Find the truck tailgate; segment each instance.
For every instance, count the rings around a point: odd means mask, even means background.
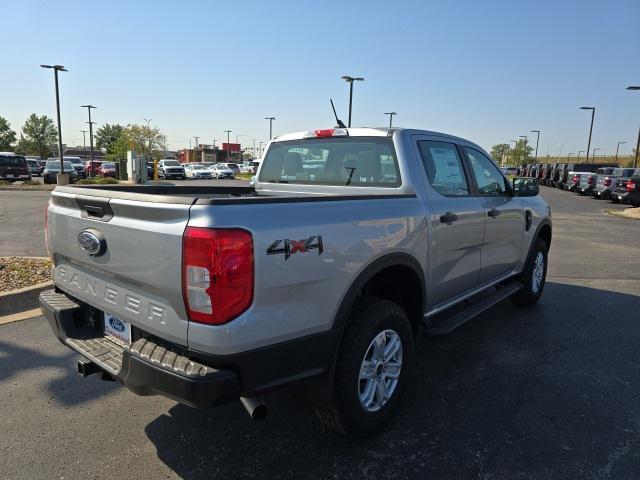
[[[148,332],[186,346],[188,325],[181,292],[181,266],[182,236],[189,218],[190,203],[159,203],[91,196],[54,191],[48,209],[48,248],[54,264],[54,281],[57,287],[97,308]],[[104,252],[99,255],[91,255],[80,246],[78,235],[88,229],[99,232],[104,239]]]

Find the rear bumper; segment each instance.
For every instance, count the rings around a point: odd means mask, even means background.
[[[143,338],[134,341],[131,346],[121,346],[105,338],[102,331],[102,323],[92,312],[88,306],[64,294],[51,289],[40,294],[40,307],[54,333],[61,342],[82,355],[138,395],[163,395],[184,404],[199,408],[204,408],[237,400],[240,395],[240,383],[237,375],[229,370],[218,370],[194,361],[168,346],[157,344],[149,339]]]

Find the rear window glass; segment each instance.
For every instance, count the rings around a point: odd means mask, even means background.
[[[325,139],[307,139],[272,143],[263,162],[259,176],[259,182],[375,187],[398,187],[401,183],[397,161],[392,142],[389,138],[369,137],[334,138]]]
[[[164,164],[166,166],[180,166],[180,163],[177,161],[169,160],[171,161],[165,161]]]
[[[13,166],[26,166],[26,161],[24,157],[20,156],[8,156],[2,155],[0,158],[0,166],[6,166],[4,167]]]

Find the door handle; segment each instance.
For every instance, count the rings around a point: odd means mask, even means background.
[[[487,212],[487,215],[490,217],[494,218],[500,215],[501,213],[500,211],[495,208],[493,208]]]
[[[449,225],[458,220],[458,216],[454,213],[450,212],[446,212],[446,213],[440,216],[440,222]]]

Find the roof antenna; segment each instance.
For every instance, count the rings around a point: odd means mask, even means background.
[[[337,124],[338,127],[343,128],[347,128],[345,124],[338,118],[334,104],[332,99],[330,99],[331,104],[333,111]]]

